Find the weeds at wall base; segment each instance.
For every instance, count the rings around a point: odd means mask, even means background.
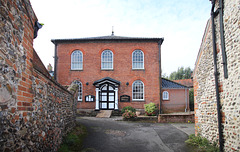
[[[83,150],[83,140],[86,136],[87,134],[87,130],[85,126],[78,124],[66,137],[64,137],[63,142],[60,146],[60,149],[59,147],[58,152],[68,152],[79,151]]]
[[[194,147],[196,152],[219,152],[219,148],[218,148],[216,143],[212,144],[210,144],[210,143],[207,139],[200,136],[201,135],[195,136],[194,134],[190,134],[192,135],[189,135],[189,139],[185,141],[187,144],[193,147]]]

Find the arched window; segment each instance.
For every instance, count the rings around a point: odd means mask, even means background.
[[[112,51],[108,50],[106,50],[102,52],[101,57],[101,69],[113,69],[113,55]]]
[[[74,84],[77,84],[79,86],[78,89],[78,99],[76,100],[81,101],[82,101],[82,91],[83,87],[82,89],[82,83],[79,81],[75,81]]]
[[[132,69],[144,69],[144,53],[140,50],[135,50],[132,54]]]
[[[132,99],[135,100],[144,100],[144,83],[142,81],[138,80],[137,80],[133,82],[132,89]]]
[[[83,55],[81,51],[79,50],[75,50],[71,55],[71,70],[82,70],[83,68]]]
[[[163,100],[169,100],[169,95],[168,91],[164,91],[163,94]]]

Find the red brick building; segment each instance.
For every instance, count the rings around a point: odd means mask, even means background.
[[[75,83],[79,85],[78,108],[85,109],[96,109],[94,110],[109,109],[116,110],[121,109],[126,106],[131,106],[137,109],[144,109],[144,104],[152,102],[156,103],[158,106],[160,103],[160,89],[161,53],[161,46],[163,42],[163,38],[143,38],[123,37],[111,35],[112,36],[72,39],[55,39],[51,41],[55,44],[55,72],[54,77],[59,83],[65,86]]]
[[[183,112],[187,112],[190,110],[189,105],[189,87],[179,83],[175,82],[177,80],[173,80],[173,81],[163,78],[162,79],[162,112],[165,113]]]

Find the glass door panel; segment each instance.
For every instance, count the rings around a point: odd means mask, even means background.
[[[115,101],[115,95],[114,88],[108,84],[104,84],[101,88],[100,93],[100,99],[99,103],[100,105],[100,109],[114,109]]]

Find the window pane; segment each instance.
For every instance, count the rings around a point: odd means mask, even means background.
[[[109,96],[109,101],[114,101],[114,96]]]
[[[101,89],[103,90],[107,90],[107,86],[105,86]]]
[[[71,55],[71,69],[76,70],[81,70],[82,68],[83,63],[83,59],[82,52],[78,50],[74,51]]]
[[[79,86],[78,89],[78,101],[82,101],[82,83],[78,81],[75,81],[74,84],[77,84]]]
[[[136,80],[133,84],[133,90],[132,88],[133,95],[133,99],[138,99],[143,100],[144,98],[144,86],[142,81],[137,80],[137,82]]]
[[[113,54],[110,50],[107,50],[103,51],[102,55],[101,59],[102,58],[101,60],[102,64],[100,65],[102,65],[102,69],[112,69],[113,67]]]
[[[143,52],[140,50],[135,50],[132,55],[132,68],[135,69],[143,69],[144,67],[144,59]]]
[[[163,94],[163,100],[169,100],[169,93],[166,91],[164,91]]]
[[[109,108],[112,108],[110,109],[114,108],[114,103],[109,103]]]
[[[102,100],[100,101],[107,101],[107,96],[102,96]]]
[[[107,103],[102,103],[102,108],[107,108]]]
[[[110,86],[109,85],[109,90],[114,90],[114,88]]]

